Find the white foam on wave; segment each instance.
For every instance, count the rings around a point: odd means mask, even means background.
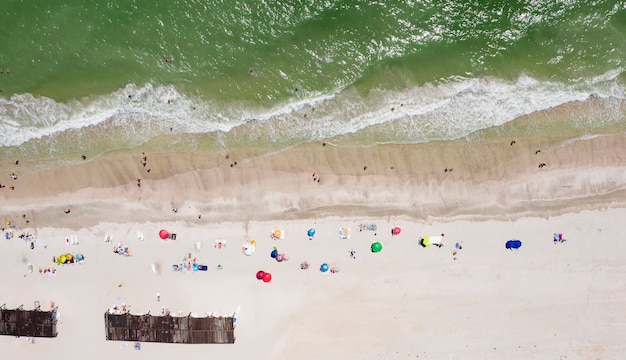
[[[455,78],[438,85],[426,85],[400,91],[372,91],[365,99],[353,94],[341,94],[345,99],[333,99],[333,103],[342,103],[337,113],[328,115],[324,122],[325,126],[322,138],[358,132],[371,126],[394,123],[394,128],[399,138],[409,142],[419,142],[460,138],[480,129],[501,125],[522,116],[575,101],[583,101],[594,95],[603,98],[615,97],[623,100],[624,86],[616,82],[619,71],[597,77],[591,81],[581,81],[570,85],[557,82],[541,81],[525,75],[520,76],[516,81],[507,81],[496,78]],[[333,116],[339,117],[338,121],[330,121]]]
[[[558,83],[538,81],[526,76],[521,76],[516,82],[509,82],[494,78],[472,79],[454,79],[443,84],[421,86],[399,92],[393,91],[373,91],[364,99],[355,93],[347,91],[331,101],[327,107],[334,107],[336,111],[326,113],[321,122],[326,126],[308,130],[320,139],[358,132],[369,127],[388,124],[399,142],[421,142],[459,138],[481,129],[501,125],[518,117],[573,101],[581,101],[587,99],[592,93],[598,95],[598,88],[583,89]]]
[[[31,140],[73,129],[78,129],[96,125],[112,119],[112,125],[119,126],[128,125],[129,130],[133,129],[135,124],[141,124],[144,129],[144,134],[138,134],[148,138],[163,133],[171,128],[185,132],[227,131],[240,123],[234,117],[212,111],[211,105],[196,98],[180,94],[173,86],[153,86],[149,84],[141,87],[131,84],[108,95],[89,97],[62,103],[46,97],[37,97],[30,94],[17,94],[8,99],[0,99],[0,146],[17,146]]]
[[[180,93],[174,86],[130,85],[111,94],[60,103],[46,97],[36,97],[29,94],[15,95],[8,99],[0,99],[0,145],[17,146],[29,140],[102,123],[129,128],[127,136],[146,141],[152,137],[168,133],[209,133],[218,131],[226,133],[243,124],[249,125],[250,138],[261,136],[254,131],[271,131],[276,133],[272,138],[289,145],[300,142],[315,141],[358,132],[372,127],[389,125],[391,131],[397,132],[397,142],[419,142],[460,138],[480,129],[501,125],[518,117],[574,101],[582,101],[591,96],[624,99],[625,87],[618,81],[622,68],[590,79],[584,79],[568,84],[538,80],[524,74],[513,82],[495,78],[452,78],[439,84],[428,84],[396,91],[375,89],[364,95],[352,87],[337,90],[328,94],[313,94],[305,98],[295,98],[282,104],[266,108],[240,103],[221,104],[195,96]]]

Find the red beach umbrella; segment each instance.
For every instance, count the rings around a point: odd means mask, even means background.
[[[393,230],[392,229],[394,235],[396,235],[400,234],[401,230],[402,229],[398,227],[394,227]]]
[[[267,283],[271,282],[272,276],[270,273],[265,273],[263,277],[263,281],[266,283]]]
[[[167,230],[163,229],[159,231],[159,235],[161,239],[167,239],[169,236],[169,234]]]
[[[260,270],[256,273],[256,278],[259,280],[263,279],[266,274],[264,271]]]

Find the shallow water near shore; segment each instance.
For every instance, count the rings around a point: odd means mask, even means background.
[[[312,1],[297,7],[285,2],[265,3],[243,1],[209,4],[193,1],[167,6],[144,1],[113,5],[102,1],[80,5],[9,2],[0,22],[0,30],[9,35],[0,52],[0,143],[0,157],[45,160],[50,164],[76,159],[82,154],[92,158],[111,152],[143,148],[158,151],[205,149],[227,153],[250,148],[268,154],[303,144],[326,141],[336,146],[359,147],[381,144],[410,144],[467,139],[474,142],[484,136],[521,137],[558,130],[562,133],[588,136],[626,127],[624,113],[626,28],[624,4],[608,1],[513,5],[451,1],[439,3],[362,4],[358,2]],[[572,110],[579,101],[592,103],[581,115]],[[530,127],[505,124],[530,117]]]

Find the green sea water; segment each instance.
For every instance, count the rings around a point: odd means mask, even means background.
[[[353,146],[381,143],[413,143],[463,138],[482,129],[501,126],[522,116],[594,96],[610,100],[588,119],[578,119],[568,126],[579,127],[585,122],[584,132],[626,128],[622,104],[626,87],[626,4],[620,1],[536,1],[514,2],[490,1],[270,1],[248,0],[224,1],[87,1],[61,2],[6,0],[0,18],[0,69],[0,155],[7,156],[59,157],[79,153],[97,154],[141,145],[155,137],[190,133],[215,147],[266,146],[275,150],[322,139]]]

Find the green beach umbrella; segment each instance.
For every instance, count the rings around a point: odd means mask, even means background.
[[[381,251],[383,247],[381,242],[373,242],[371,246],[371,251],[374,252],[379,252]]]

